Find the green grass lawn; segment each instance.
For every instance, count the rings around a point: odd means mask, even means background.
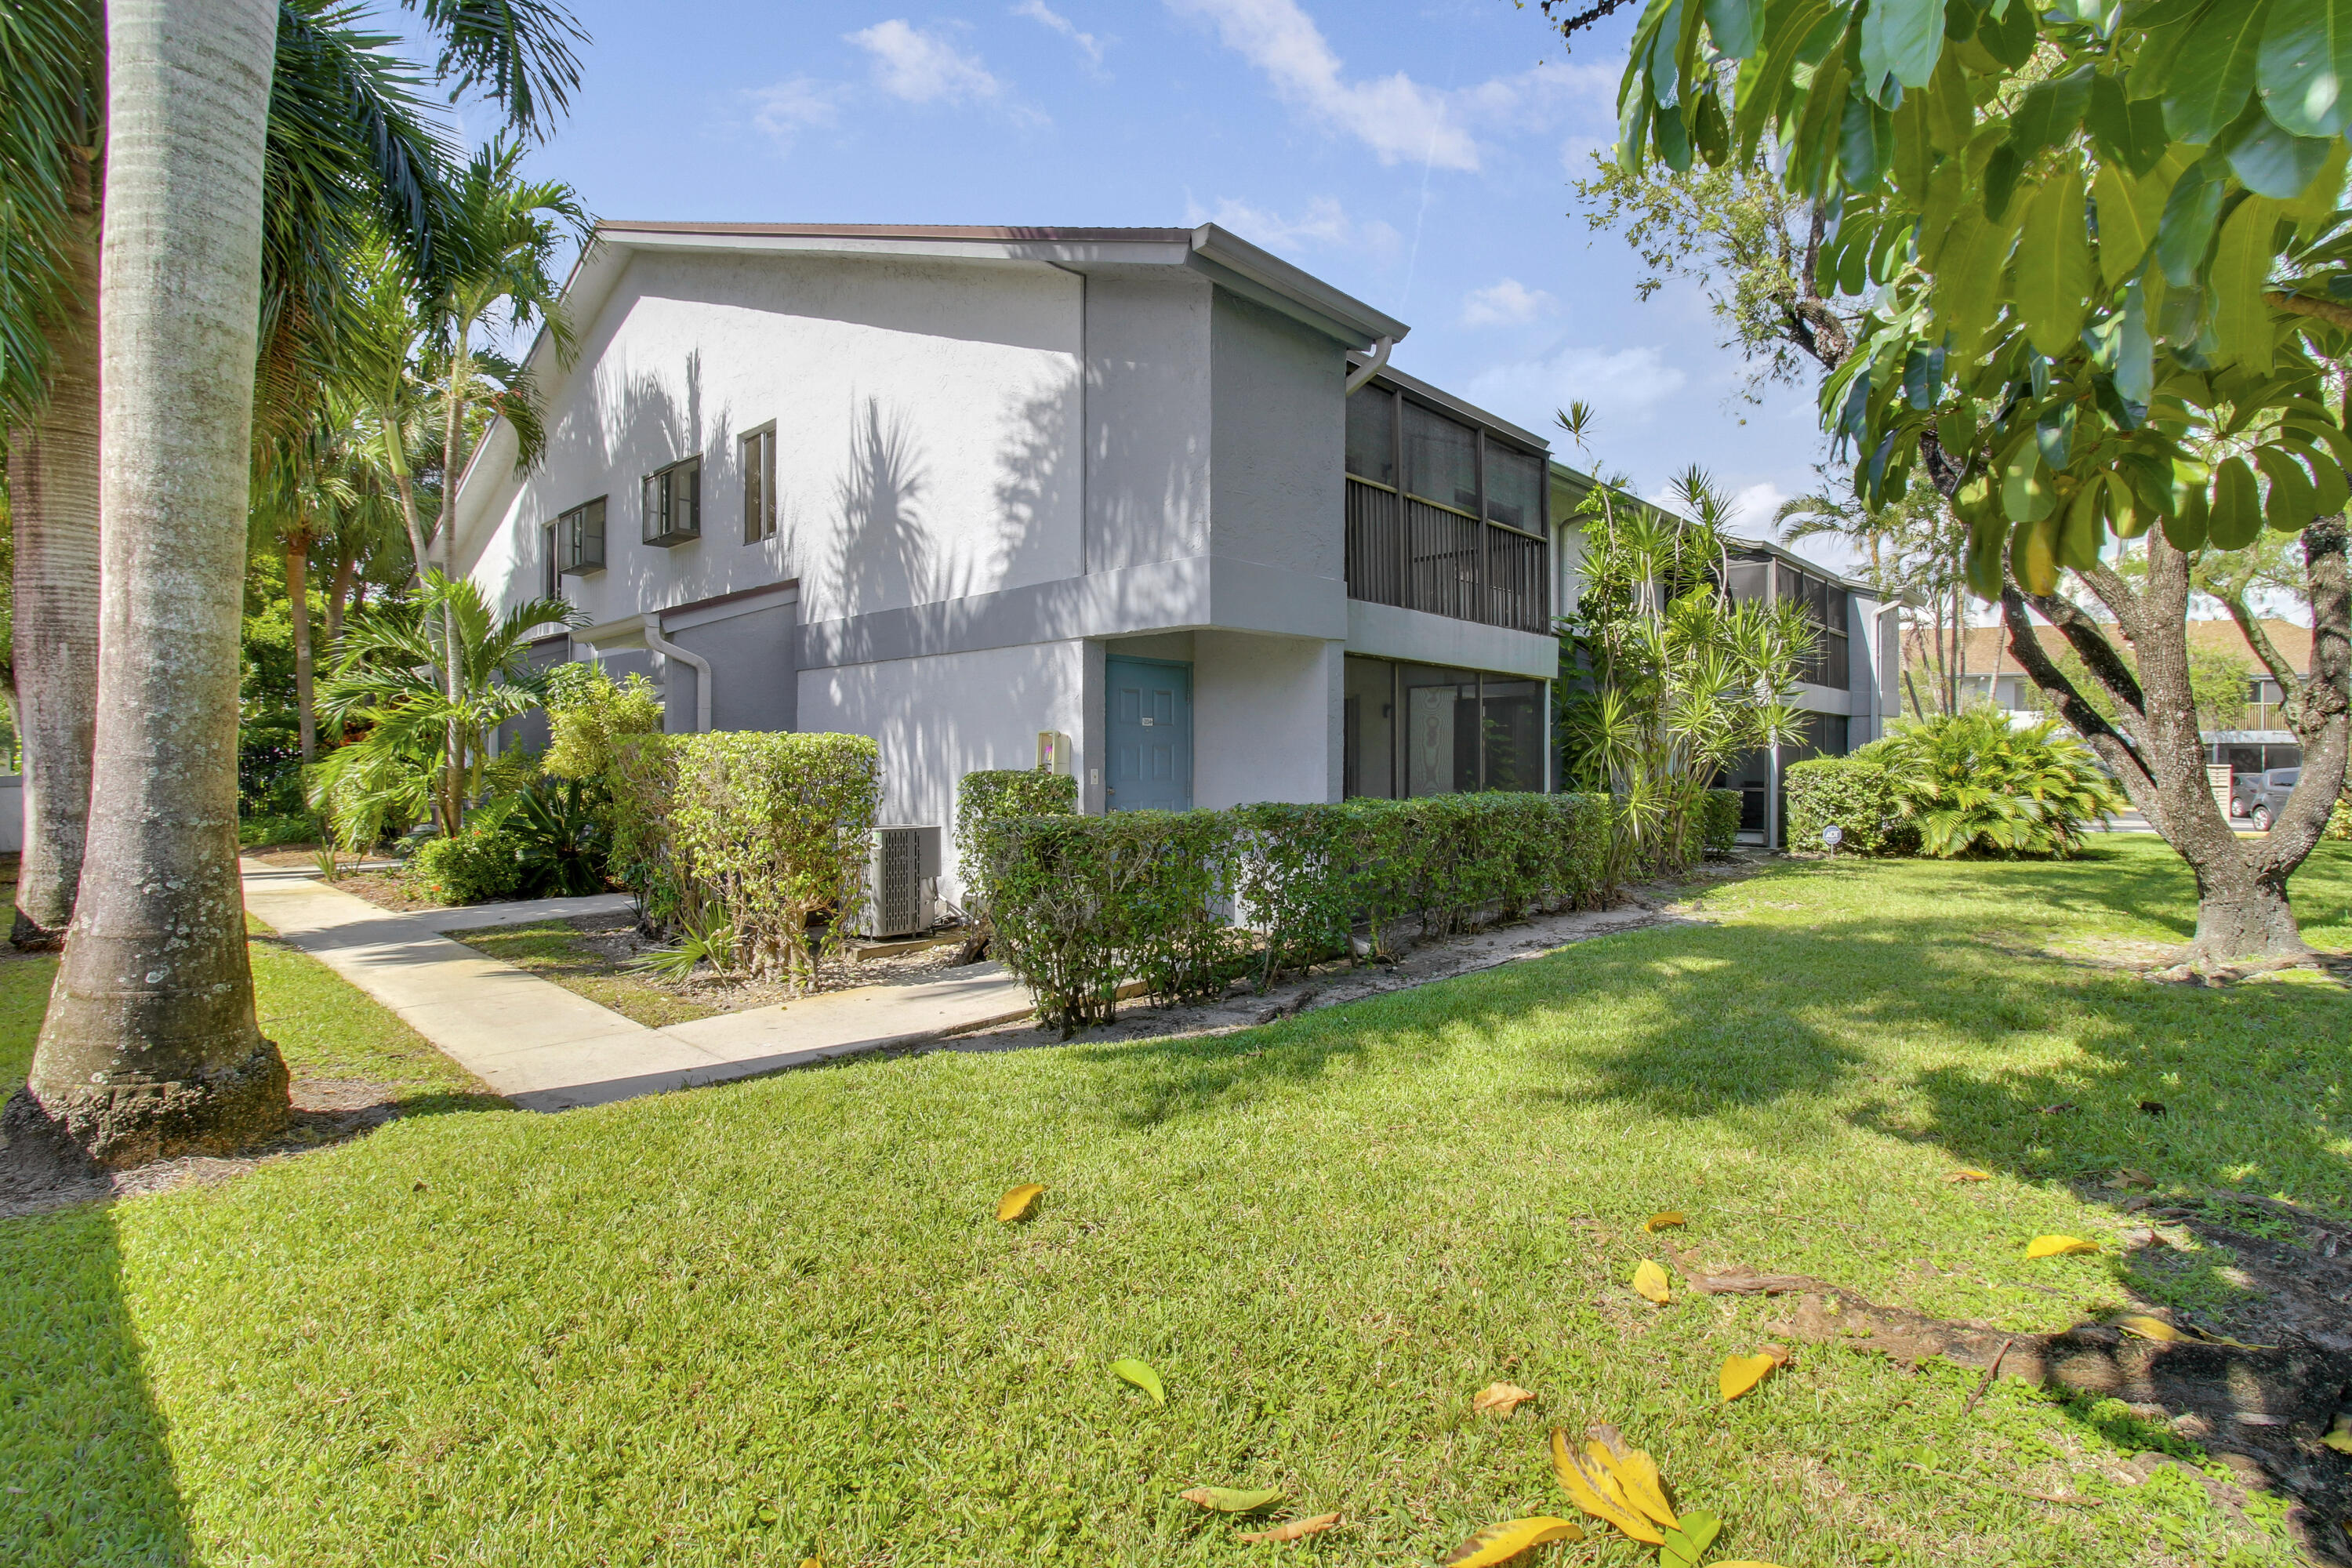
[[[446,933],[487,955],[520,967],[641,1024],[656,1028],[716,1016],[719,1010],[644,983],[625,973],[614,973],[610,960],[582,944],[580,929],[567,920],[552,920],[520,925],[454,931]]]
[[[2352,1186],[2346,994],[2316,984],[2168,987],[2043,949],[2100,940],[2179,940],[2189,882],[2160,844],[2119,839],[2067,866],[1795,864],[1702,895],[1723,922],[1625,932],[1531,962],[1219,1038],[866,1061],[564,1115],[427,1116],[223,1185],[0,1226],[0,1559],[35,1563],[547,1564],[1116,1563],[1429,1563],[1487,1522],[1567,1508],[1543,1461],[1544,1433],[1609,1418],[1657,1458],[1679,1499],[1727,1520],[1718,1555],[1788,1564],[2285,1564],[2294,1560],[2271,1501],[2229,1513],[2176,1471],[2124,1487],[2106,1468],[2164,1436],[2114,1404],[2061,1400],[2003,1379],[1966,1415],[1974,1373],[1813,1346],[1736,1405],[1717,1400],[1715,1372],[1786,1306],[1685,1294],[1654,1310],[1626,1288],[1653,1210],[1686,1212],[1685,1246],[1712,1261],[1821,1275],[1885,1301],[2023,1329],[2059,1328],[2121,1300],[2116,1255],[2026,1261],[2023,1242],[2053,1230],[2113,1242],[2122,1219],[2070,1184],[2130,1164],[2168,1186],[2252,1188],[2340,1211]],[[1284,1487],[1288,1512],[1341,1512],[1341,1527],[1298,1547],[1252,1547],[1173,1494],[1201,1482]],[[2295,884],[2315,942],[2352,948],[2352,855],[2331,844]],[[1532,1560],[1649,1565],[1656,1551],[1598,1534]],[[1538,1395],[1509,1419],[1470,1413],[1473,1393],[1500,1378]],[[993,1224],[996,1195],[1029,1179],[1049,1187],[1033,1223]],[[1148,1360],[1167,1382],[1165,1409],[1110,1376],[1119,1356]],[[2063,1489],[2100,1506],[2059,1507],[2021,1495]]]

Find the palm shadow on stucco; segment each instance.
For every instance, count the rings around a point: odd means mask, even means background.
[[[838,521],[832,543],[833,576],[850,616],[929,599],[933,563],[924,503],[932,481],[904,414],[885,408],[879,397],[864,397],[853,421],[849,461],[835,484],[835,507]]]
[[[0,1449],[0,1559],[12,1563],[105,1563],[162,1568],[191,1562],[192,1553],[163,1418],[155,1405],[144,1369],[138,1331],[125,1300],[119,1241],[110,1208],[92,1204],[33,1218],[0,1219],[0,1383],[8,1413]]]

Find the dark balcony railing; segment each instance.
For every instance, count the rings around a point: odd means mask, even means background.
[[[1549,630],[1548,547],[1541,538],[1477,520],[1454,510],[1404,496],[1381,485],[1349,478],[1346,501],[1346,579],[1350,598],[1543,635]]]

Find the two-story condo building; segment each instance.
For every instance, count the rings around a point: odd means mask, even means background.
[[[759,728],[866,732],[883,748],[886,824],[947,825],[958,781],[971,770],[1050,764],[1075,773],[1087,811],[1551,787],[1552,617],[1566,591],[1547,442],[1386,365],[1407,326],[1219,228],[1080,229],[606,223],[567,285],[578,353],[565,363],[544,340],[532,350],[549,437],[541,461],[519,471],[511,430],[496,426],[461,479],[457,505],[459,565],[506,603],[560,592],[587,623],[543,651],[654,677],[672,731]]]

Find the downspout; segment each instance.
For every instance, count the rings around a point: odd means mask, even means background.
[[[1372,355],[1365,363],[1349,375],[1345,384],[1345,395],[1351,395],[1370,382],[1372,378],[1387,363],[1396,342],[1394,337],[1381,337],[1376,342]]]
[[[658,612],[646,614],[643,618],[643,637],[648,648],[667,658],[679,659],[697,672],[696,714],[696,732],[709,732],[711,727],[711,667],[708,659],[666,639],[662,635]]]

